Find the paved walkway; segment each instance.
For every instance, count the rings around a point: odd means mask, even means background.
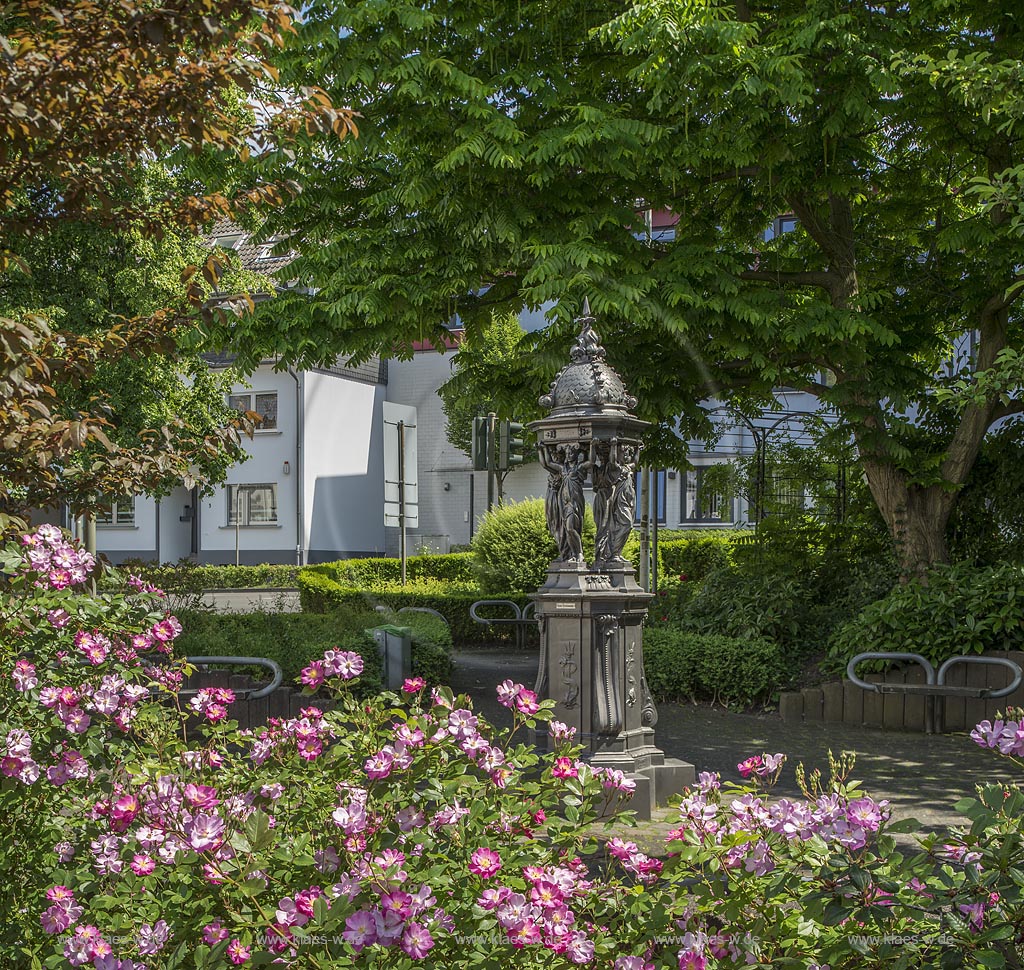
[[[963,821],[953,807],[959,798],[974,794],[975,784],[1022,779],[1009,762],[977,747],[967,735],[931,735],[887,731],[836,724],[783,724],[777,715],[740,714],[699,704],[658,704],[657,744],[669,755],[693,763],[698,771],[720,771],[723,780],[741,780],[735,765],[752,754],[784,752],[789,759],[775,793],[799,797],[794,768],[802,761],[808,770],[819,768],[827,775],[827,752],[855,751],[858,760],[851,777],[862,782],[865,793],[891,801],[895,818],[915,817],[924,829],[938,831]],[[508,712],[495,702],[494,687],[507,677],[532,687],[537,675],[537,651],[488,650],[458,651],[451,687],[473,697],[474,705],[499,726],[509,724]]]
[[[271,589],[248,588],[246,589],[227,589],[209,590],[203,593],[203,603],[219,612],[228,613],[245,613],[258,611],[294,613],[300,611],[299,593],[298,589],[275,588]]]

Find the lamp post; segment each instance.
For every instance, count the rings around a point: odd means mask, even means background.
[[[554,717],[575,728],[585,757],[594,766],[620,769],[637,781],[637,792],[632,806],[642,817],[694,779],[693,766],[667,757],[653,742],[657,711],[646,683],[643,662],[643,624],[651,597],[636,581],[634,568],[621,554],[634,524],[636,508],[635,470],[640,450],[640,434],[650,425],[631,413],[637,402],[609,366],[586,300],[569,361],[540,401],[550,414],[528,426],[536,433],[540,462],[549,474],[545,504],[548,527],[558,546],[558,558],[550,564],[545,584],[532,596],[541,633],[540,664],[536,689],[539,696],[556,700]],[[582,541],[586,486],[588,480],[594,489],[593,508],[597,531],[593,564],[586,563]]]

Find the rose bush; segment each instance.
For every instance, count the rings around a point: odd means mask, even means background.
[[[738,765],[742,785],[707,774],[683,797],[664,859],[625,838],[626,816],[616,816],[611,839],[594,823],[630,795],[631,779],[582,763],[570,729],[550,719],[550,705],[519,684],[502,683],[498,698],[515,716],[510,735],[498,737],[463,698],[410,679],[401,693],[359,699],[347,689],[361,672],[359,655],[331,649],[302,673],[308,693],[330,691],[336,705],[244,733],[230,720],[231,692],[214,687],[179,702],[181,667],[170,650],[179,627],[156,591],[129,577],[120,592],[92,593],[87,583],[94,563],[53,528],[44,527],[2,554],[0,768],[1,857],[9,901],[1,953],[16,968],[84,966],[112,970],[280,965],[291,967],[602,967],[625,970],[745,965],[819,967],[1020,965],[1023,798],[1016,789],[990,788],[965,805],[971,828],[903,854],[886,810],[848,781],[850,762],[835,762],[830,780],[803,778],[803,800],[772,799],[770,786],[784,766],[782,755],[757,755]],[[978,728],[976,740],[1009,758],[1024,755],[1022,721],[1010,717]],[[553,751],[539,755],[525,734],[548,725]]]

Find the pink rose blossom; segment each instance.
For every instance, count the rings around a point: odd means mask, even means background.
[[[761,756],[755,755],[738,764],[737,769],[742,777],[747,778],[756,773],[761,769],[763,764]]]
[[[560,757],[555,759],[552,769],[552,776],[556,778],[574,778],[578,777],[578,771],[577,764],[572,758],[566,757]]]
[[[346,917],[346,928],[342,935],[343,939],[358,953],[368,946],[376,942],[377,938],[377,922],[372,913],[366,910],[360,910]]]
[[[131,870],[137,875],[142,876],[148,875],[154,871],[156,867],[156,863],[150,856],[143,854],[135,854],[130,865]]]
[[[20,659],[15,662],[14,668],[11,675],[16,689],[21,692],[25,692],[37,686],[38,682],[35,666],[27,660]]]
[[[150,631],[153,637],[158,641],[165,643],[176,638],[181,632],[182,628],[180,622],[173,616],[168,614],[165,618],[154,624]]]
[[[138,941],[138,950],[141,955],[152,955],[161,951],[165,946],[171,934],[168,924],[163,920],[158,920],[154,925],[144,924],[139,928]]]
[[[301,683],[315,690],[325,682],[325,676],[323,666],[321,662],[314,662],[302,670],[299,678]]]
[[[492,849],[485,847],[481,847],[472,852],[469,870],[482,878],[492,878],[502,867],[502,862],[498,853]]]
[[[72,584],[72,577],[71,573],[68,569],[60,568],[55,568],[50,571],[48,577],[50,585],[54,590],[61,590],[65,589]]]
[[[228,937],[229,933],[222,925],[220,920],[216,920],[203,927],[202,934],[205,943],[212,946]]]
[[[225,823],[219,816],[199,812],[185,827],[189,845],[197,852],[220,848],[223,843],[223,838]]]
[[[364,668],[363,658],[357,653],[352,651],[327,650],[324,655],[321,663],[326,676],[337,676],[347,680],[353,679],[361,674]]]
[[[401,949],[413,959],[423,959],[434,945],[433,939],[428,929],[420,923],[410,922],[405,925],[400,942]]]
[[[65,609],[51,609],[47,615],[49,621],[52,626],[57,629],[62,629],[70,622],[71,618],[70,614]]]
[[[531,690],[522,687],[517,693],[514,701],[516,709],[522,714],[526,716],[531,716],[539,711],[539,705],[537,699],[537,695]]]
[[[392,764],[394,760],[394,756],[385,749],[367,759],[364,765],[364,769],[367,775],[371,779],[382,779],[387,777],[391,772]]]
[[[508,678],[497,687],[497,699],[501,705],[510,708],[512,707],[519,692],[525,689],[523,685],[515,683]]]

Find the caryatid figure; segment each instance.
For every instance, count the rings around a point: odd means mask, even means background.
[[[572,444],[549,450],[544,448],[540,449],[540,462],[549,473],[548,487],[545,502],[545,507],[548,526],[557,543],[560,562],[585,565],[582,540],[585,505],[584,485],[591,466],[586,452],[581,445]]]
[[[635,473],[636,447],[612,438],[609,444],[607,458],[602,458],[596,454],[596,447],[592,448],[592,462],[594,466],[594,512],[597,530],[595,561],[602,564],[626,562],[621,554],[634,525],[636,506]]]

